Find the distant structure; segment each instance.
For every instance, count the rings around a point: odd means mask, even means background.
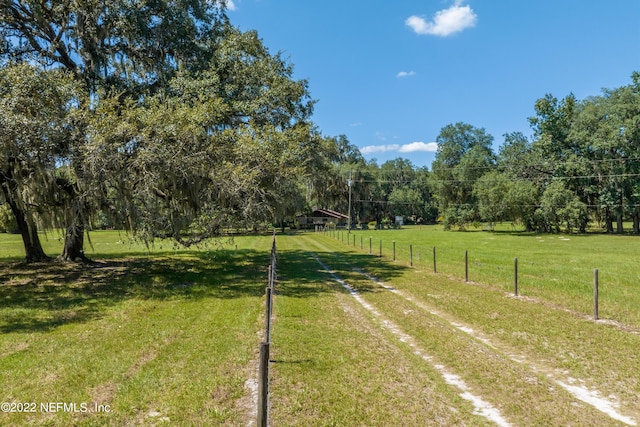
[[[317,226],[325,227],[327,223],[332,223],[339,227],[346,227],[348,218],[348,215],[328,209],[320,208],[315,208],[310,216],[301,216],[297,217],[300,228],[313,228]]]

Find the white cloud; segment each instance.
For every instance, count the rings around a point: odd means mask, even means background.
[[[400,147],[398,151],[402,153],[421,152],[436,152],[438,148],[438,144],[435,142],[424,143],[426,142],[413,142],[409,144],[405,144]]]
[[[391,144],[389,145],[376,145],[366,146],[360,149],[360,151],[363,155],[368,154],[384,152],[393,151],[397,151],[400,149],[400,145],[396,144]]]
[[[425,143],[423,142],[412,142],[412,143],[400,145],[399,144],[377,145],[371,145],[360,148],[360,152],[364,155],[376,153],[393,152],[407,153],[422,152],[436,152],[438,148],[438,144],[434,142]]]
[[[408,72],[404,71],[399,72],[396,76],[398,78],[402,78],[412,76],[413,76],[416,74],[413,70]]]
[[[462,6],[463,0],[456,0],[452,7],[438,11],[435,15],[432,21],[428,22],[423,18],[415,15],[408,18],[405,23],[418,34],[425,35],[433,35],[445,37],[471,27],[475,26],[477,20],[477,16],[470,6]]]

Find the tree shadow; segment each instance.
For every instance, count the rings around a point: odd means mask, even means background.
[[[12,263],[0,263],[0,300],[4,303],[0,313],[0,332],[42,332],[70,323],[80,323],[100,318],[106,309],[128,299],[155,299],[160,300],[183,299],[258,297],[264,294],[267,278],[268,252],[251,250],[218,250],[214,251],[200,251],[155,253],[151,256],[142,257],[137,252],[134,258],[120,257],[86,264],[42,263],[38,264]]]
[[[138,252],[124,253],[87,264],[41,263],[36,264],[0,262],[0,333],[23,332],[45,332],[67,324],[82,323],[101,318],[107,309],[129,299],[180,300],[213,298],[226,299],[245,297],[264,297],[269,260],[269,251],[219,249],[207,251],[171,251],[142,255]],[[297,249],[279,252],[277,274],[282,279],[276,286],[276,294],[302,298],[312,297],[324,293],[345,291],[341,287],[326,287],[327,273],[309,251]],[[407,268],[370,255],[349,253],[318,253],[333,268],[339,269],[342,277],[356,267],[366,270],[374,268],[380,280],[390,280]],[[358,292],[373,292],[380,289],[373,284],[358,286]]]
[[[335,292],[320,284],[330,278],[326,270],[316,259],[314,255],[321,259],[329,268],[338,270],[337,275],[351,284],[359,292],[377,292],[381,291],[380,287],[372,282],[367,283],[359,282],[356,286],[348,280],[355,268],[365,271],[375,271],[377,280],[388,281],[403,274],[403,272],[409,268],[372,255],[348,252],[316,252],[297,250],[288,251],[279,254],[279,275],[283,279],[277,289],[278,294],[287,296],[300,298],[314,296],[320,293]],[[336,288],[340,292],[347,292],[341,288]]]

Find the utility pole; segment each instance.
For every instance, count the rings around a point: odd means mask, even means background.
[[[348,220],[347,224],[348,230],[348,236],[350,235],[351,223],[351,198],[352,178],[352,171],[350,171],[350,174],[348,182],[349,191],[348,212]]]

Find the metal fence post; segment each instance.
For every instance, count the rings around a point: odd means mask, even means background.
[[[514,295],[517,296],[518,296],[518,257],[514,258]]]
[[[598,320],[599,318],[599,300],[598,302],[599,297],[598,292],[599,294],[599,274],[598,269],[594,269],[594,320]]]
[[[436,255],[436,248],[434,245],[433,250],[433,272],[436,273],[437,273]]]
[[[465,250],[465,282],[468,282],[468,252],[469,251]]]

